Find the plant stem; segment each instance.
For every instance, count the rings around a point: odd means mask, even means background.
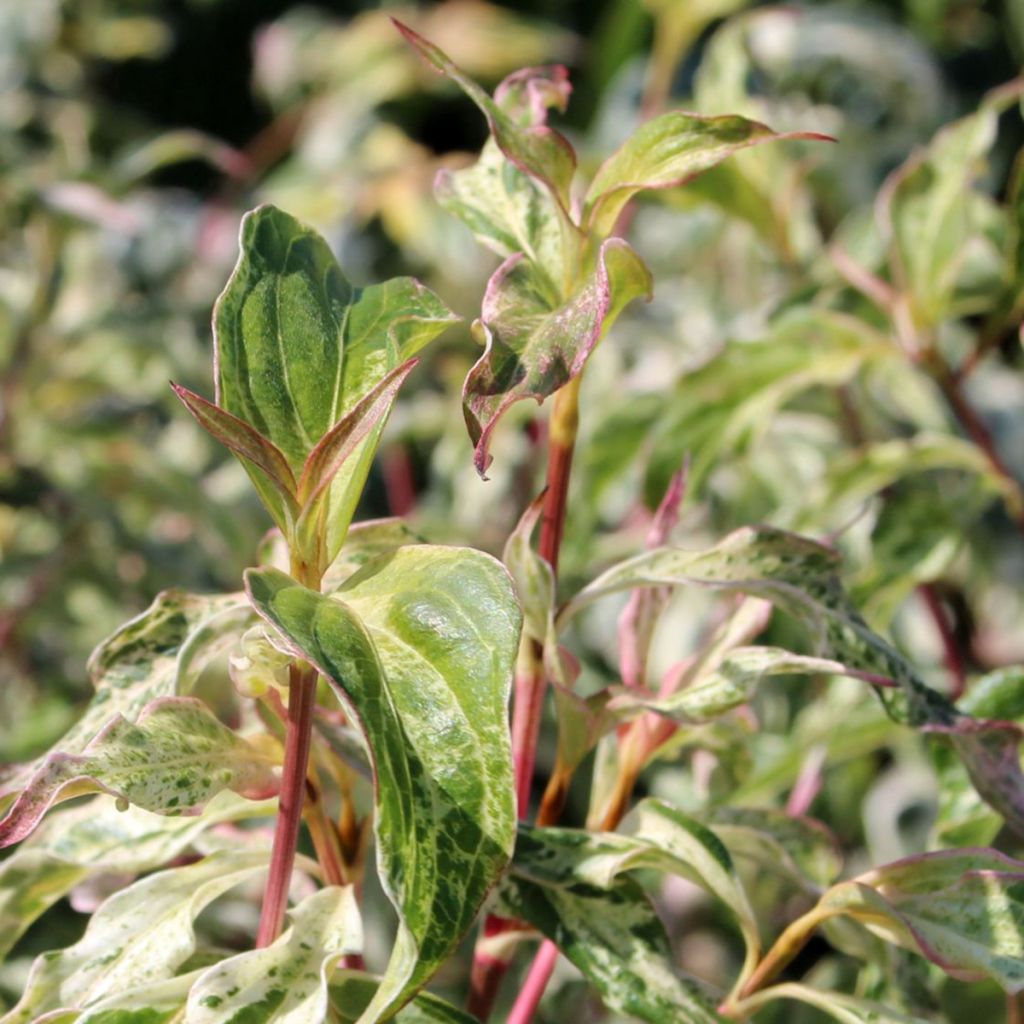
[[[556,578],[565,521],[569,482],[579,418],[578,406],[581,377],[577,376],[555,394],[549,426],[547,482],[538,543],[539,554],[549,563]],[[537,641],[523,637],[517,661],[511,732],[518,815],[521,821],[527,817],[547,681],[543,663],[543,651]],[[511,961],[478,951],[474,956],[468,1010],[481,1020],[487,1020],[499,987]],[[511,923],[492,916],[485,920],[483,933],[485,939],[509,929]],[[548,978],[539,983],[538,1001]]]
[[[506,1024],[529,1024],[538,1006],[553,972],[559,954],[557,946],[549,940],[544,940],[531,966],[522,988],[507,1019]]]
[[[257,948],[267,946],[280,934],[286,908],[305,798],[305,790],[316,690],[317,671],[307,664],[293,664],[289,669],[290,679],[284,762],[277,822],[274,835],[268,881],[256,941]]]
[[[954,701],[958,700],[963,694],[966,687],[967,674],[957,641],[947,616],[945,608],[933,584],[928,583],[920,585],[917,589],[933,620],[942,645],[945,664],[951,680],[949,698]]]
[[[348,882],[339,836],[327,816],[319,787],[308,777],[306,787],[307,800],[305,810],[306,823],[312,840],[318,861],[324,872],[325,880],[331,885],[344,885]]]

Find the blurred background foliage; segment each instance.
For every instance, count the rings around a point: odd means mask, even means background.
[[[0,21],[0,761],[23,759],[54,740],[88,693],[87,655],[99,640],[165,588],[235,589],[267,526],[242,470],[178,408],[167,381],[212,394],[210,310],[232,267],[241,212],[273,201],[323,232],[357,284],[405,272],[419,276],[467,319],[431,350],[402,395],[364,502],[363,517],[407,513],[420,534],[498,551],[544,472],[533,404],[516,405],[497,435],[491,481],[477,479],[456,393],[479,351],[468,327],[497,258],[484,257],[468,230],[437,205],[430,186],[438,169],[468,165],[486,136],[478,111],[422,65],[387,20],[399,15],[489,86],[519,66],[562,61],[570,67],[574,99],[559,125],[572,139],[587,173],[646,115],[671,107],[758,117],[777,129],[829,132],[839,143],[758,147],[681,189],[655,194],[623,228],[655,273],[655,300],[628,312],[588,368],[561,582],[570,593],[602,563],[635,551],[672,473],[689,458],[689,491],[679,541],[696,547],[754,520],[837,539],[847,557],[847,581],[873,626],[892,632],[941,689],[1023,659],[1024,385],[1019,334],[1024,258],[1019,152],[1024,141],[1018,94],[982,99],[1018,75],[1024,52],[1024,3],[953,0],[746,5],[740,0],[456,0],[419,7],[275,0],[6,0]],[[829,754],[829,769],[813,810],[875,862],[920,849],[940,812],[959,842],[993,840],[991,815],[940,807],[931,770],[856,686],[834,683],[828,704],[802,701],[809,683],[764,697],[756,758],[743,736],[721,736],[722,754],[688,798],[671,770],[646,782],[684,805],[723,793],[774,801],[799,777],[809,750]],[[660,624],[652,676],[679,660],[708,626],[707,598],[681,595]],[[577,638],[584,690],[615,682],[614,607],[585,617]],[[948,803],[967,789],[956,765],[941,764]],[[700,929],[689,928],[685,941],[699,960]]]

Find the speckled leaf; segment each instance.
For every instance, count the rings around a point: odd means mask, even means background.
[[[147,810],[176,815],[197,810],[219,791],[229,789],[254,798],[267,797],[276,792],[275,757],[235,734],[201,702],[192,698],[158,698],[144,709],[135,724],[121,717],[115,718],[92,740],[81,754],[51,753],[37,770],[0,825],[0,848],[21,840],[33,830],[47,809],[57,803],[91,792],[104,791]]]
[[[1011,723],[976,719],[964,714],[928,685],[891,645],[872,631],[846,597],[838,576],[839,560],[836,551],[809,539],[767,527],[736,530],[716,546],[703,552],[668,546],[638,555],[605,572],[573,598],[559,615],[559,627],[598,597],[638,586],[693,585],[729,591],[739,591],[765,598],[804,623],[820,653],[844,664],[845,671],[877,684],[875,688],[892,719],[920,730],[946,735],[961,757],[979,794],[1017,831],[1024,835],[1024,783],[1018,751],[1020,730]]]
[[[338,1024],[353,1024],[371,1002],[381,980],[360,971],[346,970],[338,973],[332,981],[330,988],[331,1002],[338,1019]],[[418,995],[391,1019],[397,1024],[479,1024],[477,1018],[428,993]]]
[[[651,274],[636,253],[620,238],[603,243],[593,271],[567,301],[553,306],[531,263],[520,254],[508,258],[491,277],[483,302],[481,317],[486,336],[486,352],[468,373],[463,390],[463,406],[467,427],[475,449],[475,466],[483,475],[490,461],[489,450],[490,436],[499,418],[511,404],[529,397],[541,402],[581,373],[590,353],[625,306],[635,298],[651,296]]]
[[[308,456],[321,440],[371,389],[457,319],[432,292],[408,277],[358,289],[346,280],[323,237],[273,206],[262,206],[243,217],[239,261],[217,304],[214,317],[217,362],[216,405],[251,425],[284,454],[294,475],[299,477]],[[331,488],[329,560],[338,552],[363,485],[383,425],[379,422],[348,456],[346,471]]]
[[[971,848],[918,855],[877,868],[829,890],[807,918],[814,923],[839,914],[852,916],[885,940],[921,953],[953,976],[968,980],[989,976],[1011,995],[1024,991],[1024,863],[988,849]]]
[[[365,734],[374,763],[377,858],[381,881],[400,914],[401,926],[384,980],[360,1024],[379,1020],[408,1000],[445,959],[469,927],[484,896],[507,865],[514,839],[513,781],[507,715],[509,690],[520,627],[520,615],[509,578],[497,561],[472,550],[420,545],[402,547],[369,562],[330,597],[309,591],[275,570],[250,571],[247,577],[253,603],[298,654],[313,663],[334,686]]]
[[[362,925],[353,888],[333,886],[318,890],[290,911],[290,926],[275,942],[266,947],[231,957],[206,970],[190,989],[183,1024],[221,1024],[225,1021],[243,1020],[249,1024],[306,1024],[326,1019],[329,1004],[327,988],[331,970],[341,955],[362,953]]]
[[[565,829],[538,829],[521,826],[514,862],[500,886],[498,911],[506,916],[528,922],[554,943],[599,991],[607,1008],[656,1024],[672,1021],[681,1024],[714,1024],[722,1019],[714,1012],[714,1002],[695,983],[680,976],[674,967],[672,952],[664,928],[642,888],[631,877],[611,878],[602,869],[602,859],[635,849],[635,841],[612,834],[597,834]]]
[[[569,189],[576,170],[576,156],[571,146],[563,136],[547,125],[543,112],[553,102],[562,105],[567,94],[563,77],[561,83],[549,77],[543,79],[536,69],[527,69],[527,77],[532,71],[535,85],[532,90],[535,102],[524,102],[523,80],[510,75],[493,99],[446,56],[441,50],[406,26],[396,21],[397,28],[433,67],[460,87],[485,116],[495,142],[508,159],[518,168],[546,185],[563,210],[569,210]]]
[[[842,856],[837,839],[822,823],[810,818],[791,815],[772,808],[746,808],[723,806],[711,809],[700,816],[734,856],[748,859],[764,870],[781,871],[809,891],[817,892],[834,881],[842,867]]]
[[[812,133],[777,134],[765,125],[736,115],[709,117],[673,110],[644,123],[603,163],[591,183],[585,199],[584,220],[590,230],[603,238],[612,231],[624,206],[639,191],[677,187],[719,163],[738,150],[767,141],[782,139],[811,139],[831,141],[828,136]]]
[[[53,752],[71,755],[78,754],[110,723],[120,717],[134,722],[152,699],[186,693],[207,663],[228,648],[252,621],[252,611],[242,594],[218,596],[192,595],[175,589],[162,592],[147,610],[124,625],[94,650],[87,668],[95,693],[82,716],[54,747]],[[49,755],[44,755],[32,762],[15,767],[0,782],[0,795],[22,790]]]
[[[0,1019],[0,1024],[30,1024],[43,1014],[62,1009],[83,1010],[106,998],[170,979],[196,948],[193,921],[203,908],[227,890],[266,869],[267,852],[216,854],[195,864],[153,874],[108,898],[92,916],[82,940],[59,952],[42,954],[34,963],[24,992],[18,1003]]]
[[[185,850],[200,835],[215,824],[273,813],[276,803],[256,804],[225,790],[210,801],[201,815],[171,818],[133,807],[118,811],[115,800],[105,795],[47,816],[39,828],[0,864],[0,960],[11,948],[23,932],[43,912],[87,878],[100,873],[133,873],[158,868]]]

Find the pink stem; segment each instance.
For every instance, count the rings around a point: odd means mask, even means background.
[[[555,967],[559,953],[556,944],[546,939],[541,946],[532,964],[522,988],[507,1019],[506,1024],[529,1024],[541,1000]]]

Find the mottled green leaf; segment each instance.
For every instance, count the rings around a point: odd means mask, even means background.
[[[330,988],[331,1001],[339,1020],[339,1024],[353,1024],[371,1002],[381,980],[359,971],[347,970],[339,972],[332,981]],[[420,993],[391,1019],[398,1024],[479,1024],[477,1018],[428,993]]]
[[[300,656],[312,662],[333,685],[367,737],[375,771],[377,859],[382,882],[400,914],[401,925],[385,979],[360,1022],[369,1024],[401,1006],[433,973],[469,927],[484,896],[508,863],[514,839],[513,781],[506,707],[520,627],[520,614],[508,576],[496,561],[476,551],[420,545],[399,548],[369,562],[330,597],[305,589],[276,570],[250,571],[247,578],[254,605]]]
[[[839,558],[834,550],[809,539],[767,527],[738,529],[708,551],[692,551],[668,546],[639,555],[605,572],[573,598],[559,614],[559,627],[598,597],[640,586],[693,585],[728,591],[738,591],[763,597],[804,623],[820,653],[843,663],[845,671],[873,683],[891,718],[911,727],[948,736],[964,762],[976,789],[1017,831],[1024,833],[1024,783],[1018,751],[1020,732],[1013,724],[975,719],[958,711],[947,699],[929,687],[899,653],[868,627],[844,593],[838,574]]]
[[[34,963],[25,990],[17,1005],[0,1019],[0,1024],[30,1024],[43,1014],[62,1009],[83,1010],[105,998],[170,979],[196,948],[193,921],[203,908],[226,891],[264,870],[269,856],[264,851],[212,855],[193,865],[166,870],[139,881],[106,900],[92,917],[81,941],[59,952],[42,954]]]
[[[553,305],[531,263],[520,254],[508,258],[491,277],[483,302],[481,317],[486,336],[486,351],[465,379],[463,405],[467,427],[475,449],[475,466],[483,475],[490,461],[489,446],[491,433],[505,410],[515,402],[531,397],[540,402],[581,373],[589,355],[621,311],[634,298],[651,296],[651,274],[636,253],[620,238],[603,243],[593,271],[567,300]]]
[[[352,525],[340,553],[328,568],[324,576],[322,589],[329,594],[369,561],[404,545],[426,543],[425,538],[414,531],[401,518],[386,518],[359,522]]]
[[[749,859],[761,869],[783,872],[803,887],[818,891],[835,880],[842,868],[842,856],[836,837],[823,825],[814,819],[792,815],[770,808],[747,808],[723,806],[711,809],[700,816],[734,856]]]
[[[551,97],[559,95],[559,85],[548,77],[545,87],[533,89],[535,97],[539,95],[539,103],[522,102],[523,94],[515,75],[505,81],[503,94],[496,93],[493,99],[446,56],[441,50],[406,26],[396,21],[396,26],[406,38],[435,69],[459,86],[485,116],[495,142],[508,159],[517,167],[546,185],[564,211],[569,209],[569,189],[576,170],[576,156],[571,146],[563,136],[547,125],[543,112],[551,103]]]
[[[604,237],[612,231],[624,205],[640,191],[676,187],[719,163],[738,150],[767,141],[782,139],[808,139],[829,140],[828,136],[811,133],[791,133],[779,135],[763,124],[735,115],[708,117],[674,110],[646,121],[602,164],[590,185],[585,198],[584,221],[598,237]]]
[[[277,790],[278,782],[274,772],[276,757],[237,735],[219,720],[205,704],[193,698],[163,697],[146,706],[135,724],[118,716],[94,738],[80,755],[53,751],[33,775],[6,816],[0,822],[0,848],[27,837],[51,805],[98,790],[109,793],[147,810],[174,815],[195,811],[221,790],[229,789],[254,798],[268,797]]]
[[[118,629],[93,652],[87,668],[95,693],[81,717],[55,746],[65,755],[80,754],[106,726],[122,717],[132,723],[153,699],[186,693],[207,663],[231,645],[252,621],[252,612],[242,594],[215,596],[193,595],[175,589],[162,592],[147,610]],[[0,795],[21,790],[44,763],[47,754],[27,764],[14,767],[0,782]]]
[[[295,477],[301,475],[307,458],[324,436],[374,388],[456,319],[433,293],[408,277],[358,289],[347,281],[323,238],[280,210],[265,205],[246,215],[241,226],[241,257],[216,306],[214,321],[217,357],[216,405],[248,423],[284,454]],[[365,480],[382,427],[380,419],[356,447],[347,453],[347,470],[331,487],[327,562],[338,552]]]
[[[269,802],[256,804],[225,790],[212,799],[200,815],[172,818],[133,807],[119,811],[114,799],[103,795],[80,805],[48,815],[37,830],[0,864],[0,959],[4,956],[34,919],[84,880],[98,873],[133,873],[158,868],[188,848],[197,837],[217,823],[270,814],[277,806]]]
[[[614,859],[647,846],[611,833],[596,834],[564,829],[538,829],[521,826],[514,863],[500,885],[498,912],[529,923],[550,939],[599,991],[607,1008],[656,1024],[672,1021],[681,1024],[712,1024],[722,1019],[714,1012],[713,1000],[675,970],[670,945],[663,927],[641,887],[631,877],[614,878]],[[602,870],[608,856],[612,857],[612,871]]]
[[[328,982],[333,966],[341,956],[362,952],[362,925],[353,888],[332,886],[320,890],[290,910],[290,926],[275,942],[266,947],[230,957],[205,971],[190,990],[183,1024],[220,1024],[225,1021],[244,1021],[248,1024],[305,1024],[326,1019],[328,1007]]]
[[[836,915],[849,915],[885,940],[922,954],[955,977],[970,980],[988,976],[1013,995],[1024,990],[1024,863],[989,849],[965,849],[918,855],[880,867],[830,889],[804,922],[812,924]]]

